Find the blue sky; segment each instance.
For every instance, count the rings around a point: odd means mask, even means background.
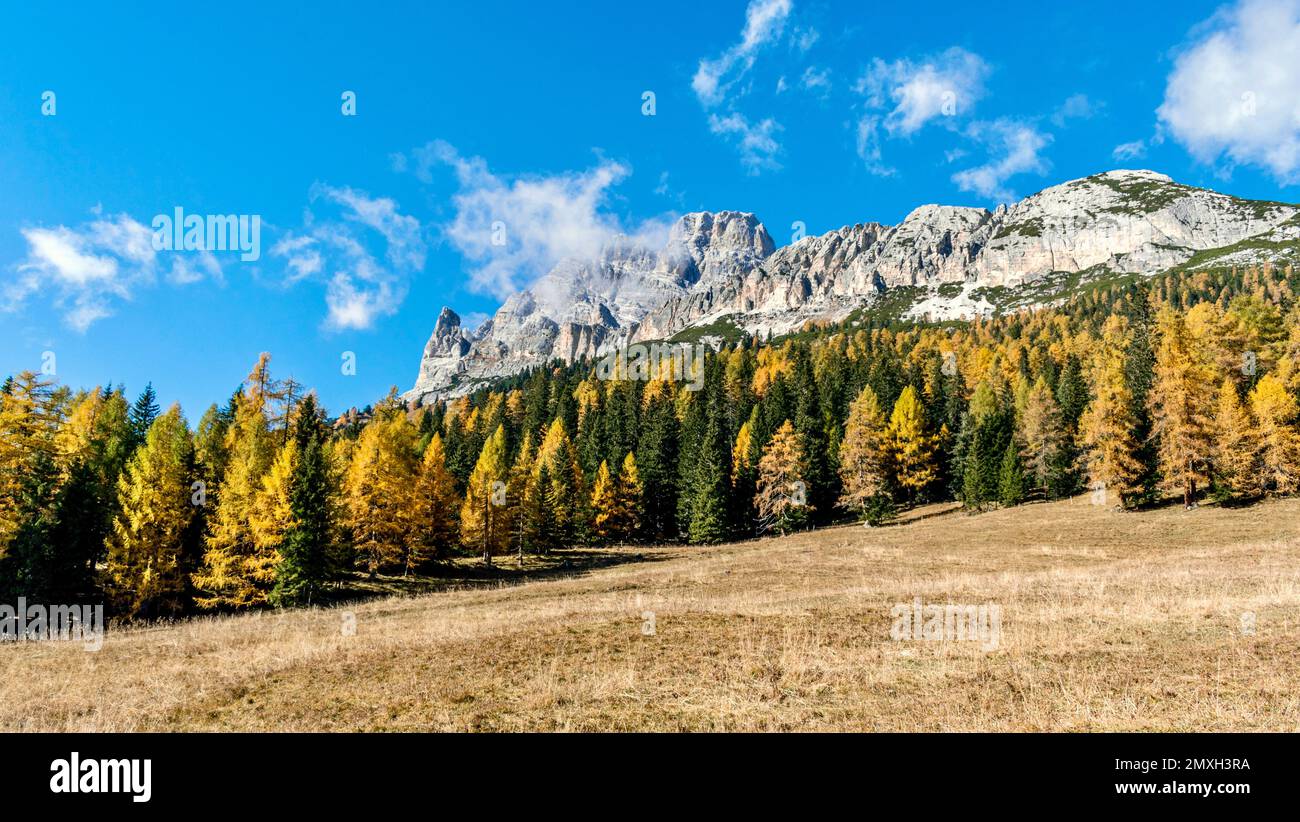
[[[330,411],[363,405],[415,379],[420,351],[443,304],[474,323],[561,256],[586,251],[616,231],[653,234],[678,214],[700,209],[754,211],[782,245],[798,221],[813,235],[858,221],[896,222],[923,202],[991,206],[1060,181],[1119,167],[1142,167],[1242,196],[1300,201],[1300,1],[1060,4],[886,4],[755,0],[748,2],[576,3],[559,10],[540,4],[322,4],[308,15],[282,4],[232,2],[194,13],[172,4],[26,4],[5,10],[0,32],[0,374],[41,367],[43,352],[55,352],[58,379],[77,387],[121,381],[133,395],[150,379],[164,402],[181,401],[191,419],[231,393],[261,350],[273,352],[273,371],[316,387]],[[151,220],[180,206],[189,214],[258,215],[261,258],[244,263],[237,254],[154,251]],[[356,375],[341,374],[343,352],[356,353]],[[355,117],[342,113],[344,91],[356,93]],[[488,241],[497,222],[505,228],[503,246]]]

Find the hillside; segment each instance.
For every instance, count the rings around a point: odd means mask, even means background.
[[[1,647],[0,730],[1076,730],[1296,730],[1300,724],[1293,683],[1300,657],[1300,499],[1274,501],[1243,509],[1209,507],[1124,513],[1093,506],[1085,496],[969,517],[943,504],[914,512],[898,525],[868,530],[857,525],[715,547],[616,548],[605,552],[609,560],[638,560],[575,576],[494,589],[445,592],[341,607],[212,618],[113,633],[98,654],[55,642]],[[928,603],[996,603],[1002,608],[1001,643],[991,653],[970,642],[891,641],[890,607],[918,596]],[[355,636],[341,633],[347,609],[355,614]],[[655,614],[655,634],[643,635],[644,611]]]

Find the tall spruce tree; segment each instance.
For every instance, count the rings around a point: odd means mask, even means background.
[[[326,431],[318,415],[314,396],[309,394],[302,400],[293,429],[293,447],[298,455],[289,490],[288,503],[290,522],[280,545],[280,563],[277,569],[275,584],[269,595],[270,602],[275,605],[310,604],[319,600],[332,573],[331,559],[334,555],[333,544],[337,537],[336,509],[332,497],[338,493],[337,481],[325,451]]]

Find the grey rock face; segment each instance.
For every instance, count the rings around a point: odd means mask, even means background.
[[[753,214],[732,211],[688,213],[673,224],[663,249],[647,249],[623,237],[609,243],[595,260],[562,262],[527,290],[514,295],[472,336],[461,331],[456,314],[445,308],[424,353],[417,382],[407,398],[457,395],[478,384],[556,359],[571,363],[628,342],[669,338],[684,329],[707,325],[724,317],[755,333],[784,333],[812,319],[837,319],[894,287],[962,283],[971,286],[1018,286],[1057,272],[1077,272],[1101,265],[1115,271],[1154,274],[1187,261],[1196,253],[1290,230],[1299,211],[1295,206],[1246,200],[1182,185],[1156,172],[1120,170],[1063,183],[996,210],[936,205],[919,206],[895,226],[870,223],[848,226],[777,249],[767,231]],[[961,316],[980,309],[963,294],[951,306],[929,305],[945,316]]]

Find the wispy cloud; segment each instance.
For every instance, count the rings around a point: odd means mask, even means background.
[[[778,169],[782,166],[776,159],[782,148],[776,137],[783,127],[770,117],[753,123],[736,111],[725,116],[710,115],[709,126],[712,133],[732,139],[738,147],[742,164],[751,175],[766,169]]]
[[[407,294],[410,276],[423,269],[427,251],[418,219],[400,213],[397,202],[348,187],[332,187],[317,182],[310,191],[311,208],[307,213],[303,230],[284,234],[272,247],[270,256],[284,260],[288,272],[284,281],[290,285],[305,279],[323,280],[326,286],[326,328],[332,330],[369,329],[379,317],[394,315]],[[382,259],[371,251],[370,244],[375,234],[385,242]]]
[[[982,57],[958,47],[952,47],[936,55],[916,59],[906,58],[889,62],[876,58],[854,85],[854,91],[863,99],[856,125],[856,150],[869,172],[882,176],[894,175],[897,170],[883,161],[882,143],[885,138],[909,138],[931,122],[942,122],[955,130],[960,117],[968,115],[986,92],[985,83],[991,69]]]
[[[800,77],[800,86],[806,90],[824,94],[831,89],[830,70],[826,68],[818,69],[813,66],[808,66]]]
[[[1051,121],[1057,128],[1063,128],[1072,120],[1084,120],[1091,119],[1099,114],[1105,105],[1092,99],[1087,94],[1077,93],[1067,98],[1052,114]]]
[[[441,228],[448,241],[471,263],[470,282],[471,288],[503,299],[534,281],[564,259],[592,259],[616,235],[627,235],[647,244],[662,242],[663,224],[654,220],[628,227],[607,209],[610,191],[631,173],[625,164],[603,159],[590,170],[549,175],[523,175],[510,178],[494,174],[481,157],[465,157],[445,141],[433,141],[415,155],[450,168],[456,175],[460,190],[451,198],[456,215]]]
[[[876,58],[857,83],[856,90],[865,97],[867,108],[874,111],[889,109],[881,123],[891,137],[908,137],[936,119],[969,113],[985,93],[985,82],[990,72],[988,64],[978,55],[954,46],[937,55],[919,60],[901,59],[889,63]]]
[[[1016,194],[1005,185],[1014,176],[1025,173],[1046,174],[1048,164],[1039,154],[1052,140],[1051,135],[1042,133],[1032,124],[1004,118],[998,120],[972,123],[967,132],[969,136],[987,147],[991,159],[985,164],[958,172],[951,179],[960,189],[1004,202],[1016,199]]]
[[[692,88],[702,104],[707,108],[714,107],[724,100],[728,92],[753,66],[758,52],[780,36],[792,9],[792,0],[751,0],[746,10],[745,22],[740,41],[715,58],[701,60],[692,81]],[[816,36],[807,44],[810,48]]]
[[[1127,161],[1143,157],[1146,153],[1147,147],[1144,140],[1137,140],[1117,145],[1112,151],[1113,158],[1119,161]]]
[[[127,214],[98,216],[94,219],[76,226],[30,227],[20,230],[28,245],[27,257],[13,269],[13,277],[0,288],[0,310],[14,312],[35,296],[48,295],[53,305],[63,313],[65,323],[83,334],[96,321],[111,316],[117,303],[131,300],[138,289],[155,284],[161,272],[172,284],[183,285],[206,279],[222,281],[222,269],[215,256],[208,252],[169,255],[171,265],[164,268],[152,243],[153,231]]]
[[[865,163],[868,171],[879,176],[892,176],[896,170],[882,163],[882,155],[879,116],[868,114],[858,120],[856,134],[856,149],[859,156]]]

